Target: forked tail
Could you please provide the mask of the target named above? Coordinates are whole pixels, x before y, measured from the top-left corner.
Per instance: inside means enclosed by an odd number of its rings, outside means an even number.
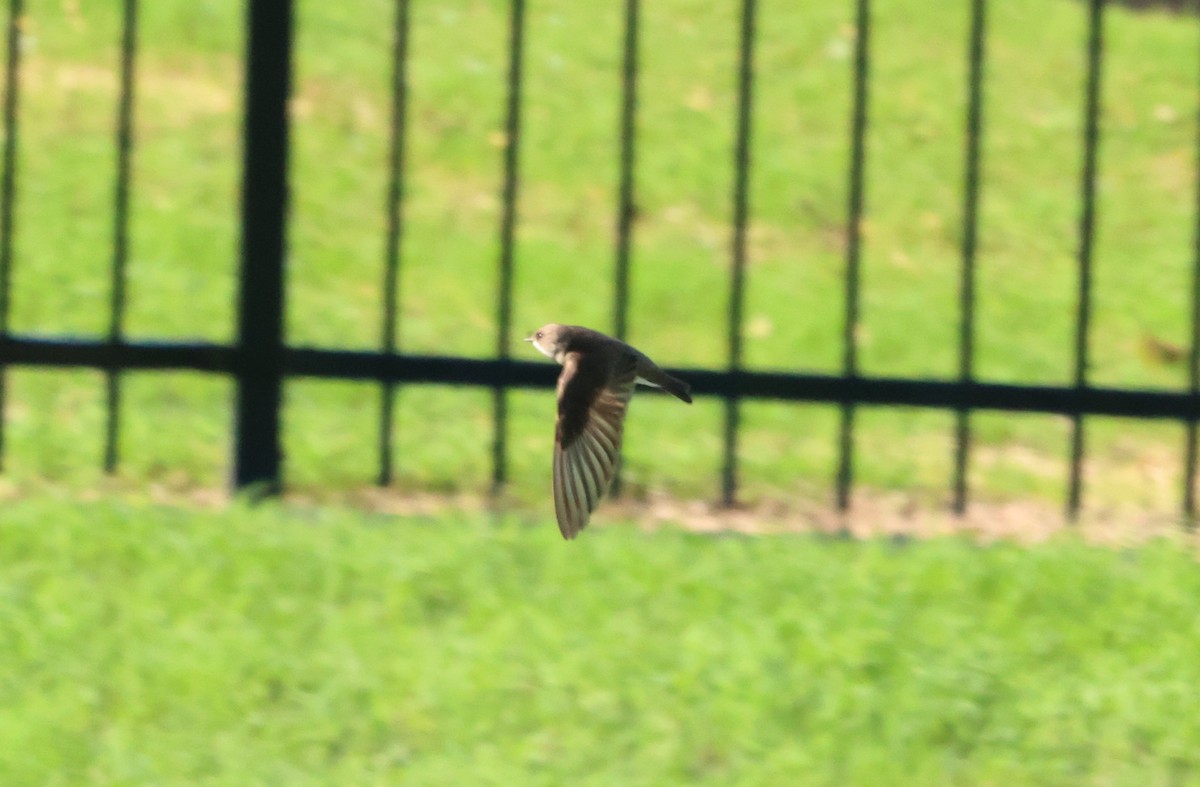
[[[663,373],[663,380],[661,385],[662,389],[687,403],[692,403],[692,398],[690,394],[690,385],[676,378],[670,376]]]

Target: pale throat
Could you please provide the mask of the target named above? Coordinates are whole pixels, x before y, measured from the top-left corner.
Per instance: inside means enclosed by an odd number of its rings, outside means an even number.
[[[562,364],[565,353],[560,353],[556,354],[552,349],[548,349],[542,346],[539,341],[535,339],[532,343],[538,351],[539,351],[544,355],[552,359],[561,364]]]

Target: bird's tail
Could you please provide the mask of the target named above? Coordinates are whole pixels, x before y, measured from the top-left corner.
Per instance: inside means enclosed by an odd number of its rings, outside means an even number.
[[[687,403],[692,403],[692,398],[690,394],[690,385],[676,378],[669,376],[664,373],[661,388],[667,392]]]
[[[637,377],[637,382],[646,385],[657,387],[667,392],[685,402],[691,404],[690,385],[683,381],[669,375],[643,355],[637,353],[638,358]]]

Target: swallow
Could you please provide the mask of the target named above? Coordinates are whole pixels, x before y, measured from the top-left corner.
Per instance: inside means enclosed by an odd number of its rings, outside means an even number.
[[[667,374],[643,353],[622,341],[585,327],[550,323],[525,339],[542,353],[563,366],[556,387],[557,409],[553,463],[553,493],[559,529],[565,539],[573,539],[587,524],[590,515],[609,488],[615,475],[621,445],[624,419],[636,384],[657,387],[690,404],[692,400],[688,384]]]

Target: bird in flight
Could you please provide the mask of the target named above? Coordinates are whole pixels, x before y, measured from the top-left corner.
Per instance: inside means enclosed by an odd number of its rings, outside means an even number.
[[[563,366],[557,382],[557,414],[553,462],[553,491],[557,521],[564,539],[573,539],[583,527],[614,478],[621,443],[624,417],[636,384],[658,387],[688,403],[692,402],[689,385],[665,373],[645,355],[626,343],[585,327],[550,323],[524,340]]]

